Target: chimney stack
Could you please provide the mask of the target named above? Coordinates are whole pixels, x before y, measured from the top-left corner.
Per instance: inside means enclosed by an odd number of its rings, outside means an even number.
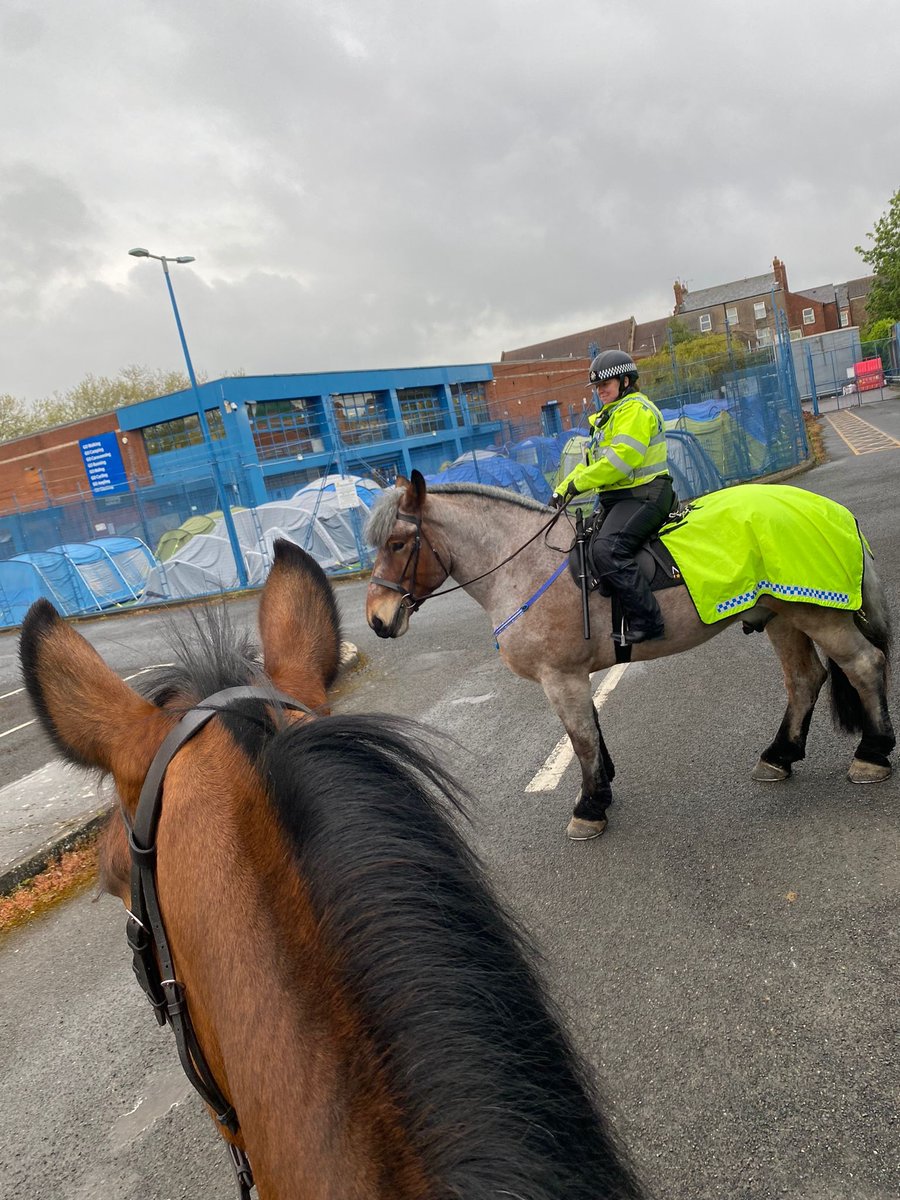
[[[688,291],[687,287],[677,279],[674,283],[675,305],[675,315],[679,312],[683,304]]]
[[[783,292],[787,294],[789,289],[788,288],[786,269],[780,258],[776,256],[773,260],[773,269],[777,283]]]

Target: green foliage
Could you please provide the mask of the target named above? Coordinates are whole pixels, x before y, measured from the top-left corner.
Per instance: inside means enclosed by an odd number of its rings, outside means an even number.
[[[28,425],[31,416],[22,401],[10,394],[0,394],[0,441],[6,441],[30,430]]]
[[[894,321],[900,320],[900,188],[891,198],[888,211],[876,221],[874,230],[866,235],[873,243],[871,248],[855,247],[856,251],[870,267],[876,277],[866,302],[867,315],[871,323],[883,319]]]
[[[861,331],[861,340],[865,342],[872,341],[879,341],[893,337],[895,320],[890,318],[881,318],[874,321],[870,321]]]
[[[725,334],[698,334],[687,331],[688,336],[675,339],[673,326],[673,345],[638,363],[641,388],[657,403],[674,396],[687,396],[716,390],[721,387],[728,373],[745,366],[746,350],[735,338],[730,348]]]
[[[689,329],[683,322],[674,320],[667,325],[667,331],[671,336],[672,341],[676,346],[680,344],[695,340],[699,337],[703,336]]]

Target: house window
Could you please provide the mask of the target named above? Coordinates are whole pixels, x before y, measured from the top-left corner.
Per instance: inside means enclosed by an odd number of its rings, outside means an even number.
[[[266,460],[324,452],[324,422],[319,401],[314,398],[296,398],[259,402],[254,407],[252,421],[253,434],[259,457]]]
[[[754,313],[756,320],[766,320],[766,309],[765,302],[754,302]]]
[[[431,387],[420,387],[416,388],[398,389],[397,396],[406,435],[431,433],[445,427],[444,414],[437,390]]]
[[[840,312],[840,325],[842,328],[849,326],[849,311],[846,309],[842,309]]]
[[[760,347],[772,345],[772,330],[768,327],[757,329],[757,343]]]
[[[201,431],[197,415],[189,415],[159,424],[145,427],[143,433],[147,455],[153,455],[183,449],[192,445],[202,445],[205,440]],[[218,408],[205,411],[211,440],[224,440],[225,432],[221,412]]]
[[[803,325],[810,325],[815,323],[815,313],[813,308],[804,308],[802,313]]]
[[[802,329],[798,328],[794,328],[790,330],[790,341],[800,340],[803,336]]]
[[[712,326],[711,315],[707,313],[705,314],[701,314],[699,318],[699,326],[700,332],[710,332]]]
[[[725,314],[727,323],[731,326],[736,326],[738,323],[738,311],[736,307],[727,307]]]
[[[383,397],[372,392],[341,394],[333,397],[333,404],[336,418],[342,441],[349,445],[374,442],[389,439],[390,431],[387,411]]]
[[[451,393],[456,417],[459,424],[464,425],[463,410],[461,400],[465,400],[471,423],[475,425],[488,422],[490,418],[485,391],[484,382],[476,382],[451,384]]]

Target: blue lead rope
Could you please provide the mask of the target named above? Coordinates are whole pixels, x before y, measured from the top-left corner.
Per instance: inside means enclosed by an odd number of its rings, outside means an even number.
[[[544,581],[537,591],[512,614],[493,630],[495,649],[499,651],[499,635],[504,632],[522,615],[526,612],[555,581],[568,566],[568,560],[566,558],[549,578]]]

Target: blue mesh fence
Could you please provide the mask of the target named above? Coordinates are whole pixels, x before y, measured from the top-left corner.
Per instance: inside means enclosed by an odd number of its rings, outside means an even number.
[[[89,545],[113,538],[133,541],[135,552],[128,561],[139,565],[141,579],[126,575],[128,588],[138,595],[130,604],[214,594],[236,588],[239,581],[210,471],[155,486],[133,486],[129,493],[107,498],[86,498],[37,510],[26,510],[0,515],[0,627],[18,624],[30,600],[44,594],[65,612],[93,612],[122,603],[122,591],[88,595],[83,587],[84,566],[46,557],[30,563],[26,556],[58,555],[68,544]],[[670,466],[678,495],[688,499],[734,483],[774,474],[805,461],[809,454],[792,350],[785,330],[773,346],[759,352],[683,362],[671,346],[667,364],[658,355],[649,369],[641,363],[641,384],[665,415]],[[358,508],[336,509],[331,499],[313,499],[306,505],[309,518],[289,528],[296,510],[287,477],[270,504],[251,504],[245,469],[226,462],[221,467],[249,583],[256,587],[265,577],[275,536],[289,536],[310,551],[332,575],[356,571],[372,565],[363,535],[368,492]],[[553,413],[528,421],[494,423],[492,441],[476,436],[451,467],[460,477],[514,488],[546,502],[555,484],[583,455],[589,432],[586,407],[554,407]],[[378,466],[362,459],[353,467],[384,485],[393,477]],[[895,347],[881,348],[887,360],[896,369]],[[422,474],[435,479],[434,468],[422,461]],[[177,578],[172,564],[182,562],[183,570]],[[412,441],[408,453],[417,466]]]

